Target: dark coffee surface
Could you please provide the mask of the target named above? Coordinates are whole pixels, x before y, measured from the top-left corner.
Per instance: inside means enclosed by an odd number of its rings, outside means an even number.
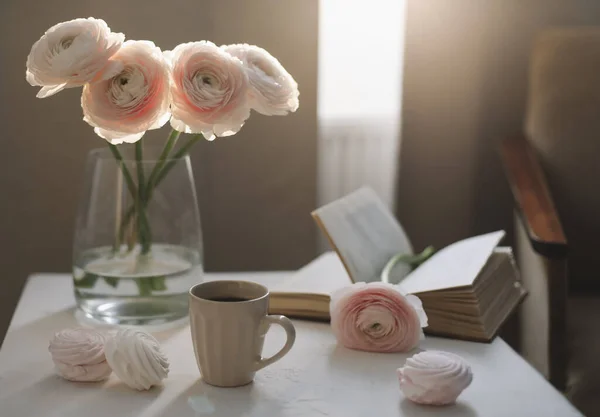
[[[242,302],[250,300],[248,298],[236,297],[232,297],[225,296],[221,297],[218,297],[206,298],[211,301],[224,302]]]

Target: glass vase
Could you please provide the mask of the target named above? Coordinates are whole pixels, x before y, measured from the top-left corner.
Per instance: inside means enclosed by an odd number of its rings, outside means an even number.
[[[188,315],[187,294],[190,287],[203,280],[202,235],[195,187],[190,159],[186,156],[175,159],[153,158],[159,152],[143,149],[139,143],[133,149],[122,146],[90,151],[87,161],[83,186],[75,227],[73,258],[73,281],[77,305],[87,318],[110,324],[125,325],[160,325],[184,318]]]

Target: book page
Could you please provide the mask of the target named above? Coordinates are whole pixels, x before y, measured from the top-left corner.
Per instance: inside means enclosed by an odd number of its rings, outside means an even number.
[[[400,253],[407,254],[413,254],[412,247],[403,229],[396,219],[383,202],[372,189],[364,187],[352,193],[314,211],[313,216],[321,229],[329,239],[330,243],[341,259],[351,279],[355,282],[361,281],[366,282],[380,281],[380,274],[391,257]],[[400,278],[411,272],[407,265],[403,265],[399,268],[406,268]],[[398,276],[397,270],[394,276]]]
[[[435,291],[472,285],[475,280],[485,266],[494,250],[504,236],[504,231],[495,232],[462,240],[448,246],[436,253],[428,260],[418,268],[403,279],[399,285],[400,289],[409,293],[417,294],[421,292]]]
[[[335,252],[327,252],[311,262],[286,279],[270,288],[273,294],[285,292],[290,293],[316,294],[329,295],[334,291],[352,283],[340,260]]]

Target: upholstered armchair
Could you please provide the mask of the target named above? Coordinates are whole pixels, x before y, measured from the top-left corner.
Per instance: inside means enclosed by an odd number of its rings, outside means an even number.
[[[571,401],[587,415],[588,404],[599,401],[600,393],[600,302],[600,28],[570,28],[546,31],[536,41],[532,53],[525,132],[502,141],[500,152],[515,202],[516,221],[515,246],[524,284],[530,292],[520,311],[521,343],[522,354],[559,389],[564,389]]]

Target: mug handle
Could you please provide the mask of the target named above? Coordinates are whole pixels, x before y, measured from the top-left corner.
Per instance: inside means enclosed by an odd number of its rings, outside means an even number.
[[[280,359],[288,353],[294,344],[296,336],[296,332],[291,320],[282,315],[267,315],[262,319],[263,323],[274,324],[280,325],[285,331],[287,335],[287,339],[285,345],[274,355],[268,358],[260,358],[255,364],[255,372],[267,366],[272,364]]]

